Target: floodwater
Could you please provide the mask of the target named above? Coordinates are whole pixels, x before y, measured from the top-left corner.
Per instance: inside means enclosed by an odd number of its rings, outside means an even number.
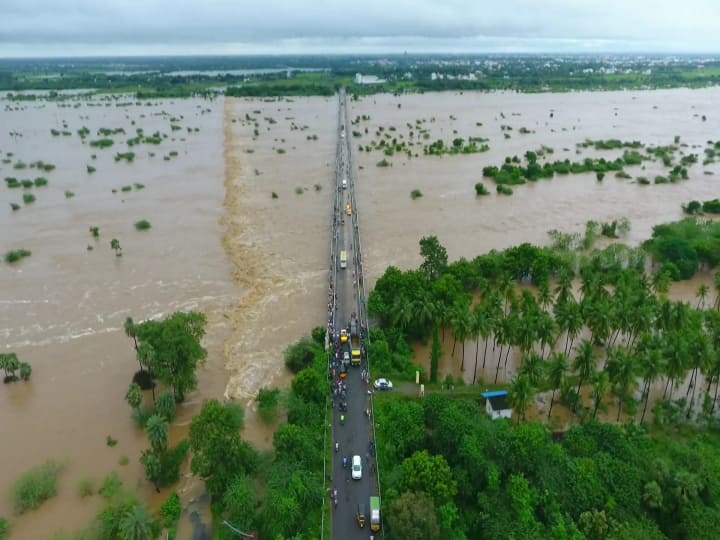
[[[210,355],[200,374],[200,391],[191,394],[174,421],[172,440],[182,434],[203,397],[221,396],[226,384],[224,345],[231,324],[226,316],[242,292],[231,279],[232,265],[222,249],[223,153],[223,110],[217,103],[201,100],[167,101],[121,106],[97,99],[55,103],[1,103],[0,159],[11,159],[11,163],[0,165],[0,176],[23,178],[47,177],[48,186],[31,189],[38,201],[28,206],[22,205],[22,190],[1,187],[0,252],[24,248],[33,254],[15,265],[0,264],[0,331],[4,351],[13,351],[34,367],[31,382],[10,384],[0,388],[0,515],[12,517],[17,538],[45,538],[59,529],[72,530],[85,526],[100,504],[96,497],[81,501],[75,490],[79,479],[90,477],[98,486],[103,477],[115,469],[129,487],[150,498],[153,491],[145,480],[138,459],[148,441],[132,424],[124,395],[137,365],[131,342],[121,329],[127,315],[138,321],[188,309],[204,310],[208,317],[206,345]],[[49,458],[68,462],[60,478],[59,496],[23,516],[13,516],[9,493],[15,478]],[[160,145],[136,145],[134,163],[113,160],[116,153],[129,150],[124,142],[135,135],[135,128],[168,134]],[[84,125],[91,131],[87,141],[98,139],[98,128],[124,128],[126,135],[114,135],[115,145],[107,149],[92,148],[75,133]],[[39,160],[57,165],[52,172],[12,168],[18,160],[29,163]],[[137,231],[132,224],[144,218],[153,224],[149,231]],[[123,255],[117,258],[109,246],[112,238],[120,240]],[[122,192],[122,186],[142,183],[145,189]],[[51,136],[51,129],[71,131],[72,136]],[[115,448],[105,445],[108,434],[119,441]],[[101,229],[96,241],[88,230],[92,225]],[[8,202],[19,202],[23,208],[12,213]],[[93,175],[86,172],[89,163],[98,169]],[[124,466],[118,464],[124,455],[130,462]],[[76,194],[66,199],[65,190]],[[173,132],[171,124],[182,126]]]
[[[10,164],[0,164],[0,175],[23,178],[47,177],[50,185],[30,190],[38,196],[34,205],[22,206],[22,190],[0,187],[5,210],[0,209],[0,253],[25,247],[33,255],[13,266],[0,263],[0,331],[5,351],[14,351],[34,368],[32,381],[0,387],[0,515],[13,516],[8,493],[17,476],[50,458],[67,461],[57,497],[25,516],[13,517],[17,538],[45,538],[58,529],[74,530],[85,525],[98,508],[97,497],[82,501],[76,494],[76,483],[88,475],[97,482],[114,469],[156,507],[168,494],[154,495],[137,459],[148,442],[132,425],[124,395],[136,364],[131,344],[121,329],[126,315],[138,321],[184,309],[200,309],[208,315],[207,364],[199,371],[200,387],[181,408],[171,431],[174,442],[184,435],[203,398],[231,398],[247,408],[245,437],[263,450],[272,444],[272,430],[255,419],[253,399],[262,386],[286,386],[290,378],[283,366],[283,349],[324,321],[337,114],[336,98],[274,100],[229,98],[225,100],[163,100],[150,105],[83,100],[59,103],[0,103],[0,160],[13,153]],[[626,240],[634,244],[649,236],[652,224],[681,218],[681,202],[717,197],[717,176],[705,176],[704,169],[720,173],[716,165],[690,167],[690,180],[676,184],[643,186],[608,175],[601,184],[590,175],[571,175],[517,187],[513,196],[476,197],[472,186],[481,179],[482,167],[545,145],[556,149],[552,159],[615,156],[618,152],[575,151],[575,145],[587,138],[637,139],[647,144],[670,144],[676,134],[697,154],[720,126],[709,105],[720,99],[720,89],[574,94],[436,94],[368,97],[351,103],[351,116],[369,114],[368,131],[359,141],[368,145],[377,126],[394,126],[407,136],[406,124],[423,117],[432,139],[476,136],[489,137],[490,153],[439,157],[391,157],[392,167],[376,168],[382,153],[356,153],[358,205],[368,291],[390,263],[406,270],[420,264],[418,240],[436,234],[453,260],[524,242],[546,243],[549,228],[581,233],[587,220],[631,219],[632,229]],[[134,163],[115,162],[113,157],[140,126],[148,135],[158,130],[169,136],[159,145],[136,145]],[[100,150],[82,143],[75,131],[87,125],[94,140],[99,127],[126,129],[111,149]],[[460,343],[451,359],[452,336],[447,331],[441,372],[459,375]],[[58,167],[50,173],[12,169],[16,160],[51,162]],[[202,485],[187,475],[178,487],[184,501],[201,493]],[[467,341],[465,378],[471,380],[476,345]],[[116,258],[109,245],[112,238],[120,239],[124,255]],[[136,231],[132,224],[143,218],[153,223],[150,231]],[[646,171],[631,171],[651,178],[662,170],[650,163]],[[483,378],[492,380],[496,360],[489,358]],[[512,357],[499,379],[506,380],[516,370]],[[678,294],[691,299],[698,284],[694,282]],[[121,187],[138,182],[146,189],[123,192]],[[72,136],[51,136],[50,128],[72,131]],[[87,228],[98,225],[101,237],[94,241]],[[108,434],[120,441],[112,449],[104,443]],[[424,197],[411,201],[412,189],[420,189]],[[514,126],[506,140],[500,125]],[[22,209],[12,213],[9,202],[20,202]],[[429,357],[419,346],[418,361]],[[535,132],[521,136],[520,126]],[[98,169],[90,176],[86,164]],[[130,464],[118,465],[124,455]]]
[[[423,236],[436,235],[447,250],[449,259],[472,258],[493,249],[502,249],[525,242],[547,245],[549,230],[583,233],[587,220],[608,221],[627,217],[632,227],[624,241],[634,246],[650,236],[653,225],[682,218],[681,204],[694,199],[704,200],[717,198],[720,169],[716,164],[702,165],[705,142],[716,139],[720,121],[710,105],[720,98],[720,87],[711,89],[551,94],[477,93],[450,93],[392,96],[370,96],[351,102],[350,118],[370,116],[350,128],[363,134],[355,139],[354,156],[358,165],[357,192],[367,282],[370,290],[389,264],[404,269],[417,268],[421,261],[418,242]],[[645,145],[670,145],[678,134],[683,152],[699,154],[699,162],[689,168],[689,180],[674,184],[640,186],[632,180],[620,180],[609,172],[603,182],[597,182],[594,174],[567,175],[514,187],[512,197],[495,194],[493,181],[482,178],[482,167],[502,164],[506,156],[522,156],[528,150],[538,150],[544,145],[555,150],[547,159],[581,161],[587,157],[616,158],[622,151],[576,150],[576,145],[587,139],[639,140]],[[381,139],[376,132],[381,126],[387,134],[409,141],[410,123],[417,139],[416,119],[432,135],[413,147],[420,157],[409,158],[402,153],[386,158],[392,166],[379,168],[375,164],[385,157],[381,151],[361,152],[356,149]],[[452,334],[446,330],[440,372],[441,378],[449,373],[471,383],[476,352],[475,341],[466,342],[466,371],[460,372],[462,349],[459,343],[452,358]],[[422,146],[442,138],[448,146],[455,137],[487,137],[489,152],[467,155],[423,156]],[[661,163],[646,162],[644,171],[639,166],[625,168],[634,177],[667,174]],[[680,297],[693,300],[698,280],[675,287]],[[486,372],[477,374],[491,383],[495,376],[496,359],[492,359],[490,344]],[[416,358],[429,366],[430,342],[416,345]],[[506,371],[501,365],[499,381],[506,382],[517,371],[512,353]],[[481,197],[475,196],[474,183],[483,180],[492,195]],[[414,200],[409,195],[416,188],[424,195]],[[485,345],[480,341],[480,366]],[[518,133],[523,126],[532,133]],[[510,126],[514,129],[505,131],[500,126]]]

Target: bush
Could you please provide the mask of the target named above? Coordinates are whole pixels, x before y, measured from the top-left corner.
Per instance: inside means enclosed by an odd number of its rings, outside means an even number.
[[[94,167],[90,165],[87,165],[86,168],[88,174],[92,174],[92,173],[96,172],[97,169]]]
[[[98,489],[98,493],[107,500],[110,500],[120,493],[123,484],[117,473],[113,471],[103,479],[102,486]]]
[[[148,420],[153,414],[153,410],[149,408],[143,407],[132,409],[131,418],[134,424],[139,428],[144,428]]]
[[[36,201],[36,197],[32,194],[30,193],[26,193],[24,194],[23,195],[23,201],[26,205],[34,203]]]
[[[496,189],[499,194],[508,195],[508,196],[513,194],[513,190],[510,187],[503,184],[497,184]]]
[[[43,177],[39,177],[34,179],[34,183],[35,187],[42,187],[47,185],[48,184],[48,180]]]
[[[127,466],[129,462],[129,458],[126,456],[121,456],[118,462],[120,466]]]
[[[31,251],[24,249],[19,249],[6,253],[4,258],[6,263],[11,264],[17,262],[23,258],[31,256]]]
[[[67,190],[64,193],[66,198],[71,198],[75,196],[74,192]]]
[[[18,211],[21,207],[19,204],[15,203],[10,203],[10,204],[12,211]]]
[[[0,540],[3,540],[7,538],[10,532],[11,528],[11,523],[5,518],[0,517]]]
[[[703,206],[701,202],[696,200],[692,200],[686,205],[682,206],[684,212],[691,215],[695,215],[701,213]]]
[[[111,436],[112,435],[107,435],[106,440],[106,444],[108,447],[112,447],[116,446],[118,441]]]
[[[124,185],[126,186],[122,186],[121,189],[122,192],[129,192],[132,190],[132,186],[130,185]]]
[[[414,189],[411,193],[410,195],[413,200],[414,200],[423,196],[422,192],[420,190],[416,189]]]
[[[299,195],[303,194],[304,192],[304,188],[300,187],[296,187],[295,189],[295,193]]]
[[[644,185],[649,185],[650,183],[650,182],[647,177],[641,176],[639,177],[637,177],[636,180],[639,184]]]
[[[151,225],[149,221],[143,219],[135,223],[134,225],[137,230],[147,230],[151,228]]]
[[[95,493],[94,483],[91,478],[84,478],[78,483],[77,488],[77,492],[80,497],[83,498],[91,496]]]
[[[305,337],[287,348],[284,354],[285,358],[285,364],[288,369],[294,373],[297,373],[306,368],[312,365],[316,353],[321,352],[321,348],[309,337]]]
[[[181,507],[179,495],[177,493],[173,493],[163,504],[160,509],[160,515],[164,518],[163,526],[168,529],[172,530],[180,517],[182,508]]]
[[[62,469],[62,465],[53,461],[48,461],[43,465],[27,472],[17,480],[12,489],[12,499],[15,512],[21,514],[28,510],[37,508],[46,500],[57,494],[57,476]]]
[[[390,162],[389,162],[384,158],[376,164],[379,167],[386,167],[390,166]]]
[[[474,187],[475,187],[476,195],[478,196],[485,195],[489,195],[490,193],[487,189],[483,183],[479,182],[477,183],[476,183]]]
[[[277,193],[273,191],[271,194],[271,198],[274,199],[278,199],[279,197]]]
[[[322,326],[319,326],[312,329],[311,334],[312,339],[319,345],[324,348],[325,339],[327,332],[326,328]]]
[[[258,415],[263,422],[271,423],[277,418],[277,408],[279,403],[280,391],[279,389],[268,390],[261,388],[258,393],[256,400],[258,403]]]

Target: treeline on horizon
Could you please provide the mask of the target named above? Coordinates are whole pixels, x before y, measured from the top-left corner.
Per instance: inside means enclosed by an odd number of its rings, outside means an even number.
[[[560,58],[548,56],[468,56],[439,57],[410,55],[385,57],[332,57],[328,56],[223,58],[200,59],[192,57],[103,60],[80,59],[56,60],[0,60],[0,90],[9,91],[91,89],[102,92],[133,92],[138,98],[207,96],[219,93],[225,88],[228,95],[265,97],[270,96],[332,95],[340,86],[345,86],[350,94],[361,95],[368,94],[435,91],[508,90],[522,92],[560,92],[574,90],[606,90],[710,86],[720,84],[720,60],[703,60],[702,70],[694,58],[677,59],[668,65],[651,63],[649,59],[627,57],[616,73],[598,73],[599,69],[613,66],[605,58],[586,56],[565,57],[548,68],[546,62]],[[233,74],[168,74],[175,71],[218,71],[243,69],[277,69],[281,72],[249,75]],[[356,85],[353,77],[358,73],[380,77],[388,82]],[[478,70],[483,72],[481,79],[469,80],[456,78]],[[483,60],[502,61],[501,69],[482,65]],[[443,74],[444,79],[430,80],[433,72]],[[311,72],[297,71],[303,69],[319,70]],[[289,79],[285,71],[293,70]]]

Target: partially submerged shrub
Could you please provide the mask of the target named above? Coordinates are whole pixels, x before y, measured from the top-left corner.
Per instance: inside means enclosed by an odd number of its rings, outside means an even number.
[[[413,200],[414,200],[423,196],[422,192],[418,189],[413,189],[415,190],[412,190],[410,195]]]
[[[19,514],[24,513],[25,511],[37,508],[46,500],[57,494],[57,476],[62,469],[62,465],[54,461],[50,460],[44,464],[25,473],[15,483],[12,490],[12,500],[15,511]]]
[[[21,260],[22,259],[31,256],[31,251],[24,249],[21,249],[12,251],[6,253],[4,258],[6,263],[11,264]]]

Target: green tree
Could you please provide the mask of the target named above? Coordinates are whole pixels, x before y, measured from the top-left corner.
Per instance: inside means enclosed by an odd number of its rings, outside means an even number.
[[[592,416],[593,420],[596,419],[597,413],[602,404],[602,401],[604,397],[610,389],[610,378],[607,371],[594,372],[591,377],[593,386],[592,385],[593,401],[593,411]]]
[[[261,388],[258,393],[256,400],[258,403],[258,415],[263,422],[270,423],[274,422],[277,417],[277,410],[280,398],[280,390],[276,388],[274,389],[269,389]]]
[[[25,381],[29,380],[32,373],[32,368],[29,363],[24,362],[20,362],[20,376],[21,380]]]
[[[153,530],[153,518],[144,506],[140,504],[136,504],[125,512],[119,524],[120,540],[152,540],[158,536]]]
[[[509,395],[510,401],[514,409],[518,416],[518,422],[525,419],[526,412],[532,403],[534,398],[534,390],[527,375],[519,375],[512,380]]]
[[[153,414],[148,420],[145,427],[145,430],[152,448],[155,453],[159,454],[165,451],[167,447],[169,432],[169,426],[167,420],[158,414]]]
[[[405,492],[392,502],[387,517],[388,525],[394,536],[408,540],[438,540],[442,539],[440,526],[438,522],[436,508],[432,498],[422,491]]]
[[[134,347],[137,355],[138,349],[138,344],[135,324],[132,317],[127,317],[125,321],[123,326],[126,336],[133,339]],[[139,369],[143,370],[143,365],[141,364]]]
[[[322,376],[317,370],[310,368],[298,373],[294,378],[291,384],[293,393],[305,401],[311,402],[322,403],[327,395],[328,389],[328,384],[327,379]]]
[[[581,400],[580,390],[583,383],[590,379],[595,370],[596,360],[591,342],[587,340],[583,340],[577,348],[577,354],[573,362],[573,369],[577,374],[578,378],[577,395],[576,403],[573,408],[573,411],[577,410],[577,406],[580,404]]]
[[[315,341],[307,337],[305,337],[287,348],[284,354],[286,367],[293,373],[297,373],[311,366],[317,353],[321,351],[320,347]]]
[[[143,395],[140,386],[135,383],[131,383],[127,392],[125,398],[130,406],[134,409],[138,409],[142,403],[143,399]]]
[[[438,374],[439,362],[442,356],[442,346],[440,341],[439,330],[437,324],[433,329],[430,365],[430,381],[435,383],[438,379]]]
[[[445,458],[441,455],[431,456],[426,449],[415,453],[400,464],[400,475],[398,481],[398,490],[402,492],[407,491],[419,491],[422,487],[436,504],[441,505],[453,499],[457,491],[457,485],[453,477],[452,472]]]
[[[163,418],[168,423],[174,420],[176,413],[176,405],[175,400],[171,392],[163,391],[157,398],[155,405],[155,414]]]
[[[256,497],[256,491],[251,479],[243,475],[241,475],[232,480],[222,497],[222,506],[226,519],[236,527],[242,530],[252,530],[256,525],[256,521],[255,517],[257,504]]]
[[[13,353],[0,353],[0,366],[4,371],[6,380],[16,380],[17,376],[16,377],[15,373],[20,367],[20,362],[18,358],[16,353],[12,352]]]
[[[191,465],[192,472],[205,480],[209,492],[215,497],[221,496],[234,478],[239,475],[255,472],[258,462],[258,456],[255,450],[240,438],[240,431],[243,425],[243,411],[239,406],[232,404],[221,405],[216,399],[205,402],[199,415],[192,420],[190,427],[190,445],[194,453]]]
[[[196,369],[207,358],[207,351],[201,346],[201,340],[205,333],[206,318],[204,314],[196,312],[176,312],[163,321],[146,321],[136,326],[136,330],[141,349],[142,344],[149,344],[154,352],[152,358],[148,359],[148,366],[154,375],[167,386],[173,389],[174,396],[177,402],[184,401],[186,393],[196,388],[197,384]]]
[[[542,380],[545,369],[545,365],[541,356],[535,353],[531,353],[525,356],[522,364],[519,369],[519,374],[527,376],[529,382],[532,387],[537,388]]]
[[[424,237],[420,240],[420,254],[423,258],[420,268],[431,281],[433,281],[441,276],[447,270],[448,262],[448,258],[446,250],[440,243],[436,236]]]
[[[550,418],[554,402],[555,393],[561,387],[562,383],[566,376],[569,368],[567,356],[563,353],[555,353],[550,357],[550,361],[547,367],[547,380],[552,389],[551,401],[548,412],[548,419]]]
[[[111,241],[110,245],[111,249],[115,252],[116,256],[119,257],[122,255],[122,249],[120,245],[120,243],[118,239],[113,238]]]

